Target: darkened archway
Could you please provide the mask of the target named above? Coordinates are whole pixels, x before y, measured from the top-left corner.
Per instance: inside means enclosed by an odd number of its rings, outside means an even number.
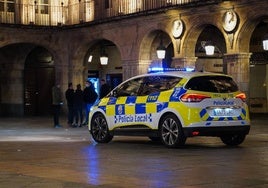
[[[37,116],[50,114],[51,110],[52,97],[51,94],[51,88],[53,87],[55,80],[55,74],[53,58],[50,52],[46,49],[42,47],[35,47],[29,54],[26,59],[25,65],[24,78],[24,111],[25,115],[33,115]]]

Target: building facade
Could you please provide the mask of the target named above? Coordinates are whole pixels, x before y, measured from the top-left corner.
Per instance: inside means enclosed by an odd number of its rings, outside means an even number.
[[[138,74],[146,73],[149,67],[189,67],[201,71],[221,72],[231,75],[238,83],[241,90],[247,93],[250,111],[260,113],[267,113],[268,90],[266,86],[268,82],[267,71],[268,56],[262,45],[263,39],[268,32],[268,5],[266,0],[235,0],[231,1],[217,0],[89,0],[65,0],[61,1],[45,0],[0,0],[0,116],[46,115],[50,113],[51,95],[51,88],[56,83],[60,83],[63,93],[67,88],[68,82],[84,85],[85,80],[89,78],[96,79],[103,78],[114,87],[123,80]],[[164,59],[158,59],[156,51],[161,43],[165,48],[166,54]],[[108,65],[101,65],[99,58],[107,54],[108,60]],[[209,46],[214,46],[214,54],[208,55],[204,49]]]

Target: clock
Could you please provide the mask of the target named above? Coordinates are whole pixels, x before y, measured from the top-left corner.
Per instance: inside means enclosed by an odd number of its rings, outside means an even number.
[[[182,20],[180,19],[176,19],[178,20],[174,20],[172,26],[172,34],[174,38],[179,38],[182,34],[184,30],[184,25]]]
[[[236,27],[238,23],[238,17],[236,13],[232,10],[229,10],[225,12],[222,19],[223,29],[227,32],[232,32]]]

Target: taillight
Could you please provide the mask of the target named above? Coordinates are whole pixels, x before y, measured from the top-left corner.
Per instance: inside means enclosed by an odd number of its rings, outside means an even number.
[[[246,100],[246,94],[245,93],[241,93],[237,95],[236,94],[236,98],[238,98],[242,100],[244,103]]]
[[[180,99],[182,100],[180,101],[187,102],[200,102],[204,99],[208,98],[212,98],[210,96],[201,94],[186,94],[182,95]]]

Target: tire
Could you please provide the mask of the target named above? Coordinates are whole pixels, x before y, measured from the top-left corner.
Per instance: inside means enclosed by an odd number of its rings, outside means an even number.
[[[186,138],[183,133],[180,121],[178,119],[175,115],[171,114],[167,114],[169,115],[166,115],[162,118],[161,119],[159,127],[159,131],[161,140],[164,145],[170,148],[172,148],[179,147],[184,145],[186,141]]]
[[[241,144],[245,139],[246,135],[242,134],[236,134],[232,135],[228,135],[222,136],[220,137],[223,143],[227,145],[228,146],[236,146]]]
[[[94,115],[91,121],[91,133],[94,140],[99,143],[106,143],[110,142],[113,138],[113,135],[110,134],[110,131],[109,131],[107,122],[105,118],[102,114],[99,113]]]

